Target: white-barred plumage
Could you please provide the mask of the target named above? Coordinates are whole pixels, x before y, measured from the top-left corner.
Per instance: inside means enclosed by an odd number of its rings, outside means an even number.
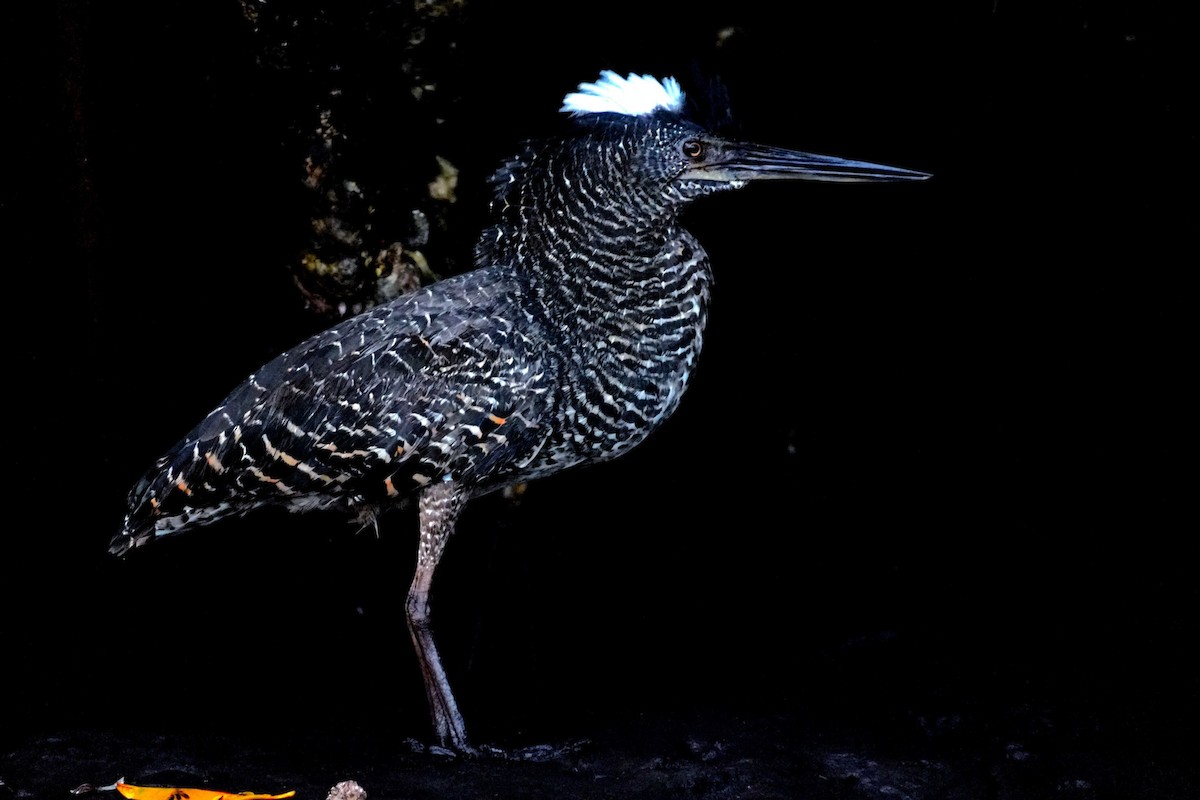
[[[440,662],[428,620],[428,595],[438,562],[464,505],[474,497],[577,465],[607,461],[642,442],[675,411],[695,370],[702,344],[712,277],[708,258],[697,239],[677,224],[681,212],[692,200],[762,179],[849,181],[918,180],[928,176],[897,168],[735,142],[703,129],[682,115],[684,95],[675,80],[608,72],[565,97],[562,109],[574,118],[570,132],[529,146],[503,164],[493,178],[495,222],[478,237],[473,271],[438,282],[344,321],[265,364],[154,465],[130,491],[124,528],[109,546],[118,555],[158,538],[272,504],[295,511],[340,510],[359,523],[413,497],[418,501],[421,533],[415,574],[407,597],[408,627],[423,674],[438,743],[464,753],[475,753]]]

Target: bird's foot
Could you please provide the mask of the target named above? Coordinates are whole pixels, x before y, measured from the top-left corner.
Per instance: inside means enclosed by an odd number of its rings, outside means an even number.
[[[478,747],[462,744],[451,747],[434,744],[427,745],[409,738],[406,742],[412,751],[447,758],[471,758],[536,763],[553,761],[576,753],[590,744],[590,740],[584,739],[556,745],[546,744],[533,745],[511,749],[502,748],[492,745],[482,745]]]
[[[505,749],[489,746],[481,748],[481,754],[487,757],[501,760],[531,762],[548,762],[557,760],[577,753],[590,744],[590,740],[584,739],[560,744],[540,744],[511,749]]]
[[[450,747],[439,744],[426,744],[413,738],[409,738],[404,741],[412,753],[432,755],[445,758],[456,758],[461,757],[470,758],[487,757],[487,753],[465,743]]]

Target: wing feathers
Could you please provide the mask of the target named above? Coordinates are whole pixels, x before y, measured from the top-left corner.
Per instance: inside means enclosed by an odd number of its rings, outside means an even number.
[[[372,502],[403,496],[431,482],[450,479],[482,482],[533,455],[545,437],[536,424],[549,403],[550,369],[535,326],[519,334],[503,310],[520,306],[523,284],[507,271],[481,270],[442,282],[351,319],[317,335],[265,365],[234,391],[140,482],[131,496],[126,536],[149,524],[165,533],[267,502],[307,507],[317,504]]]

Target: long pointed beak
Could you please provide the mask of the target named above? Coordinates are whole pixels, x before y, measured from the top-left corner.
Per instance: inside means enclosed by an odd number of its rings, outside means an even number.
[[[931,175],[927,173],[875,163],[850,160],[837,157],[745,143],[722,142],[711,146],[701,163],[687,170],[682,177],[686,179],[721,181],[731,183],[758,180],[803,180],[833,182],[877,182],[916,181],[928,179]]]

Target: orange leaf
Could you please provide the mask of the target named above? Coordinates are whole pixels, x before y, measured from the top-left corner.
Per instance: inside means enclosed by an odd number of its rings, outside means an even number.
[[[294,790],[279,794],[261,794],[249,792],[236,793],[193,788],[135,786],[118,782],[115,787],[122,796],[131,800],[282,800],[295,796]]]

